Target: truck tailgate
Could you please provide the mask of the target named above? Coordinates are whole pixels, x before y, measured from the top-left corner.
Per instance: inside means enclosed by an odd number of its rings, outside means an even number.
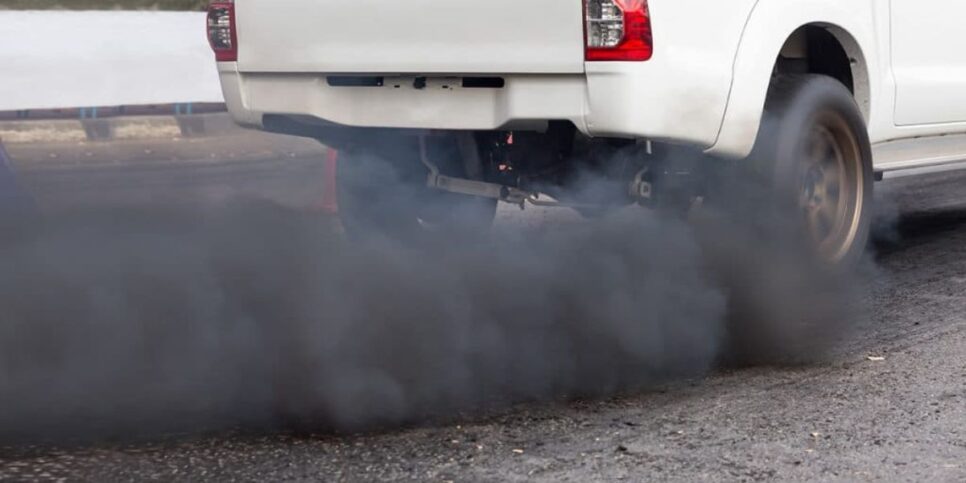
[[[584,72],[582,0],[235,0],[239,46],[238,70],[244,72],[387,73],[451,74],[472,73],[486,74],[567,73]]]

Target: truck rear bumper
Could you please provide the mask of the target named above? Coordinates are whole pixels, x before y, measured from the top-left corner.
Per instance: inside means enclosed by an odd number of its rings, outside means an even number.
[[[521,75],[502,77],[504,86],[500,88],[465,88],[460,77],[431,77],[426,79],[426,86],[420,89],[414,88],[415,77],[386,77],[383,86],[331,86],[325,75],[260,73],[256,74],[239,74],[222,66],[221,71],[223,88],[230,112],[243,124],[260,125],[259,114],[281,114],[311,116],[333,123],[355,127],[470,130],[523,129],[551,120],[569,120],[585,132],[586,84],[584,75]]]
[[[502,76],[502,87],[463,87],[461,75],[427,77],[423,87],[415,77],[385,77],[378,86],[332,86],[325,74],[299,73],[239,73],[234,63],[219,64],[222,84],[229,110],[240,124],[264,129],[264,115],[310,117],[332,124],[351,127],[462,130],[540,130],[550,121],[570,121],[584,134],[597,137],[646,138],[707,147],[716,140],[727,99],[727,78],[709,82],[704,75],[675,75],[674,66],[656,60],[648,63],[589,63],[586,74],[521,74]],[[722,85],[720,92],[708,91],[707,85]]]

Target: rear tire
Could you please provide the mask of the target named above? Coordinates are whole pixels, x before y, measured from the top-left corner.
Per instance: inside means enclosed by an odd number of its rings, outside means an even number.
[[[804,363],[821,360],[841,337],[852,328],[855,293],[851,268],[860,261],[869,238],[873,182],[872,155],[865,122],[848,89],[834,79],[813,74],[775,77],[766,105],[766,113],[752,156],[727,168],[718,206],[727,216],[709,222],[703,238],[711,265],[728,293],[728,336],[726,361],[738,365]]]
[[[834,78],[818,75],[782,75],[774,78],[768,96],[763,123],[751,157],[753,173],[773,189],[780,207],[801,216],[799,229],[807,244],[822,261],[839,266],[852,266],[861,258],[868,242],[871,222],[874,177],[871,148],[864,119],[849,90]]]

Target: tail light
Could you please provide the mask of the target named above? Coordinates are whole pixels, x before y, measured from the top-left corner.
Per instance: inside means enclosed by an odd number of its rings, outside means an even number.
[[[208,39],[218,62],[236,62],[238,50],[236,29],[234,4],[233,0],[212,1],[208,8],[207,27]]]
[[[647,0],[585,0],[586,40],[586,53],[585,57],[587,61],[647,61],[653,56],[653,42],[650,16]]]

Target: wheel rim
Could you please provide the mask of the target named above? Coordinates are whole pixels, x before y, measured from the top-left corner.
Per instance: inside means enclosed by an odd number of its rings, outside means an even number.
[[[805,156],[802,164],[799,205],[804,216],[807,235],[822,257],[832,262],[839,262],[849,253],[857,238],[863,208],[862,204],[864,187],[861,179],[862,167],[862,153],[855,135],[847,122],[835,113],[826,113],[818,118],[805,143]]]

